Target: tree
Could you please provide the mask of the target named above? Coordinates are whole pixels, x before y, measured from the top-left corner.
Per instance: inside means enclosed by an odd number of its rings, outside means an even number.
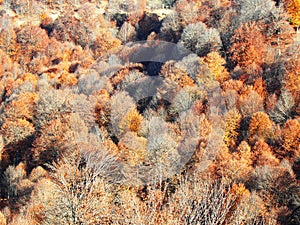
[[[32,121],[34,114],[34,106],[36,101],[38,101],[38,95],[32,92],[24,92],[20,94],[19,94],[17,98],[16,99],[11,101],[9,105],[6,107],[4,115],[5,118],[16,119],[23,119],[28,121]]]
[[[181,22],[179,14],[176,12],[172,12],[166,16],[162,22],[161,31],[163,33],[164,37],[167,41],[171,41],[175,43],[179,40],[181,32],[183,28],[182,22]]]
[[[173,61],[167,61],[162,67],[161,72],[160,70],[160,75],[165,77],[165,78],[169,79],[173,82],[177,83],[180,87],[191,86],[193,86],[194,82],[192,78],[188,75],[187,71],[186,71],[181,68],[177,67],[175,62]]]
[[[138,137],[136,133],[132,132],[126,132],[119,141],[118,145],[119,147],[119,157],[127,163],[132,167],[143,164],[147,158],[147,139],[143,137]]]
[[[109,221],[111,202],[113,198],[110,185],[105,182],[103,176],[103,169],[102,165],[111,166],[105,157],[101,157],[100,151],[97,155],[90,154],[78,156],[74,154],[68,156],[68,158],[64,158],[58,163],[51,166],[52,171],[51,176],[51,180],[47,179],[42,179],[37,185],[33,196],[31,200],[32,207],[36,207],[34,216],[38,219],[40,219],[43,224],[90,224],[105,223]]]
[[[300,75],[299,77],[300,71],[300,64],[298,58],[299,57],[296,57],[288,62],[286,66],[286,73],[283,79],[283,88],[290,92],[290,93],[293,97],[296,105],[300,103],[299,91],[300,79]]]
[[[290,21],[293,26],[298,28],[300,25],[300,1],[298,0],[285,0],[287,9],[289,14],[290,14]]]
[[[3,136],[4,142],[6,145],[11,144],[15,144],[28,138],[34,134],[35,130],[33,124],[23,119],[16,119],[12,120],[8,118],[9,119],[5,119],[3,124],[2,125],[1,129],[1,133]]]
[[[37,26],[33,26],[27,25],[17,32],[17,42],[20,46],[20,48],[16,55],[18,62],[22,65],[23,65],[27,66],[32,59],[40,56],[44,54],[45,50],[50,42],[50,40],[45,30],[44,30]]]
[[[111,125],[113,130],[112,131],[117,137],[121,137],[121,136],[132,128],[136,129],[137,130],[140,124],[142,118],[140,114],[137,112],[135,103],[134,103],[132,98],[126,93],[128,92],[120,92],[118,93],[117,93],[111,97]]]
[[[210,52],[211,51],[218,51],[220,48],[222,44],[219,33],[216,29],[212,28],[207,28],[207,27],[204,23],[200,22],[196,23],[193,23],[188,25],[184,28],[180,41],[178,42],[184,45],[184,46],[193,52],[198,54],[200,56],[204,56]]]
[[[53,31],[51,32],[51,36],[62,42],[66,42],[67,41],[72,42],[83,47],[87,46],[89,44],[91,36],[91,31],[87,30],[83,22],[82,21],[75,18],[74,15],[66,14],[65,14],[56,19],[53,25]]]
[[[231,59],[238,64],[241,68],[245,69],[248,74],[255,72],[257,66],[260,67],[264,60],[265,55],[267,51],[267,46],[265,40],[265,38],[257,24],[254,22],[248,22],[250,23],[245,23],[240,26],[235,32],[231,40],[232,44],[229,50],[231,55]],[[254,74],[251,76],[256,76],[260,74]]]
[[[119,129],[121,134],[125,134],[127,132],[138,132],[140,129],[143,118],[143,116],[139,114],[139,113],[136,108],[133,108],[124,115],[119,123]]]
[[[238,131],[242,117],[238,111],[233,109],[227,113],[225,120],[225,131],[224,138],[225,144],[229,147],[234,147],[236,144],[238,133],[239,135]]]
[[[241,0],[237,2],[237,6],[240,14],[238,16],[239,21],[243,23],[250,21],[256,21],[269,17],[271,13],[275,10],[275,2],[271,0],[254,0],[256,1],[248,0]]]
[[[292,95],[287,91],[283,91],[280,96],[275,107],[274,108],[269,114],[272,119],[276,122],[279,123],[283,123],[291,117],[294,111],[295,107],[295,103]]]
[[[270,147],[265,141],[261,140],[259,140],[259,141],[255,143],[255,145],[253,149],[254,153],[254,162],[255,166],[263,166],[267,165],[272,166],[279,166],[280,161],[274,155]]]
[[[121,45],[121,41],[113,36],[110,32],[105,32],[100,34],[95,38],[95,39],[90,46],[90,47],[94,53],[94,58],[98,58],[106,54],[110,51],[120,46]]]
[[[225,58],[224,60],[218,52],[210,52],[209,54],[200,60],[200,63],[204,63],[204,64],[208,65],[209,69],[214,76],[214,79],[218,81],[221,84],[225,81],[229,79],[229,73],[225,67],[224,66],[226,63]]]
[[[18,196],[18,188],[21,182],[26,176],[26,173],[23,162],[22,164],[21,162],[17,167],[11,166],[9,166],[6,170],[4,174],[5,176],[5,182],[7,186],[7,195],[8,199],[13,198]]]
[[[217,160],[215,164],[216,167],[215,172],[219,177],[223,176],[229,180],[229,181],[238,182],[244,182],[248,180],[251,173],[253,169],[252,164],[252,159],[253,155],[251,151],[251,147],[249,145],[246,141],[244,141],[240,143],[240,144],[236,150],[236,151],[231,154],[228,149],[229,148],[225,147],[221,148],[216,158]]]
[[[300,156],[300,122],[296,119],[292,119],[294,120],[288,120],[285,124],[282,130],[283,138],[284,141],[283,144],[284,151],[282,153],[286,156],[290,158],[296,158]]]
[[[35,127],[39,130],[50,122],[55,119],[61,118],[63,114],[68,113],[66,112],[71,112],[70,105],[68,105],[68,99],[71,94],[69,91],[65,90],[56,90],[51,87],[47,86],[49,87],[41,87],[41,88],[38,94],[39,94],[39,98],[35,103],[34,113],[35,115],[34,119]]]
[[[132,41],[134,41],[136,38],[137,34],[134,27],[129,23],[128,22],[124,22],[120,29],[118,33],[118,39],[119,39],[123,42],[121,43],[126,43]]]
[[[250,90],[246,95],[240,95],[240,100],[239,98],[238,105],[240,110],[243,116],[250,116],[255,113],[261,111],[263,111],[263,100],[261,96],[255,91],[254,90]]]
[[[7,53],[8,56],[13,57],[15,56],[17,49],[18,51],[18,46],[16,43],[16,33],[13,28],[13,23],[12,19],[6,16],[2,16],[0,20],[1,26],[2,24],[2,29],[0,29],[0,48]]]
[[[261,140],[266,140],[266,138],[270,137],[272,133],[273,123],[267,114],[263,112],[258,112],[253,114],[249,124],[249,135],[250,135],[249,139],[252,143],[253,141],[263,139]]]
[[[282,166],[273,166],[265,165],[267,166],[258,167],[254,170],[252,174],[249,182],[250,188],[257,191],[258,195],[262,198],[268,208],[270,206],[275,206],[277,207],[282,206],[287,204],[290,198],[291,193],[290,192],[290,188],[293,187],[294,179],[292,174],[290,172],[292,171]]]

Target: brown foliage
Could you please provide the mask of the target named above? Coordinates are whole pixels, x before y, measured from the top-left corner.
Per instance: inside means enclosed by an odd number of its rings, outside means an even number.
[[[17,32],[17,41],[20,46],[20,48],[16,56],[19,63],[27,65],[31,60],[33,58],[38,57],[44,53],[46,48],[50,42],[50,40],[45,30],[44,30],[37,26],[31,26],[27,25],[27,26],[22,27],[22,29]]]
[[[101,34],[97,36],[91,47],[91,48],[94,53],[94,58],[97,58],[102,56],[106,54],[110,51],[111,51],[115,48],[119,47],[121,45],[121,41],[118,39],[112,36],[113,35],[109,32],[104,32],[106,33],[101,33]]]

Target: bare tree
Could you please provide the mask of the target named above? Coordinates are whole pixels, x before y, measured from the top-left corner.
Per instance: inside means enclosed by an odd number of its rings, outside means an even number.
[[[282,123],[284,122],[292,116],[293,111],[295,104],[293,97],[290,92],[286,91],[283,91],[281,94],[276,106],[276,108],[269,113],[271,118],[276,122]]]
[[[211,51],[215,51],[219,50],[222,44],[219,33],[216,29],[211,28],[207,28],[207,27],[204,23],[200,22],[197,23],[189,24],[183,31],[180,41],[180,43],[184,45],[187,48],[196,53],[200,56],[204,56]]]

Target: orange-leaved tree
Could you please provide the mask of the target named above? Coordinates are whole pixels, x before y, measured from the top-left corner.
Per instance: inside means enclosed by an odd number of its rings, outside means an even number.
[[[238,64],[241,68],[245,69],[247,73],[253,76],[257,76],[259,71],[259,67],[261,66],[264,61],[264,57],[267,51],[267,46],[265,41],[265,37],[262,33],[261,30],[255,22],[249,22],[243,24],[235,31],[234,35],[231,40],[232,44],[230,49],[231,59]]]

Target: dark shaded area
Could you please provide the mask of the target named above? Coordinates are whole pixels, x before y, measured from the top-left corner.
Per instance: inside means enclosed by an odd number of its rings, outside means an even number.
[[[123,13],[117,13],[113,15],[112,20],[115,21],[116,21],[116,25],[117,27],[121,27],[126,20],[127,20],[128,16],[127,14]]]
[[[158,15],[150,13],[145,13],[142,19],[139,21],[138,26],[137,32],[138,34],[137,36],[139,40],[146,40],[148,36],[151,32],[159,33],[161,25],[161,23],[159,20]]]

